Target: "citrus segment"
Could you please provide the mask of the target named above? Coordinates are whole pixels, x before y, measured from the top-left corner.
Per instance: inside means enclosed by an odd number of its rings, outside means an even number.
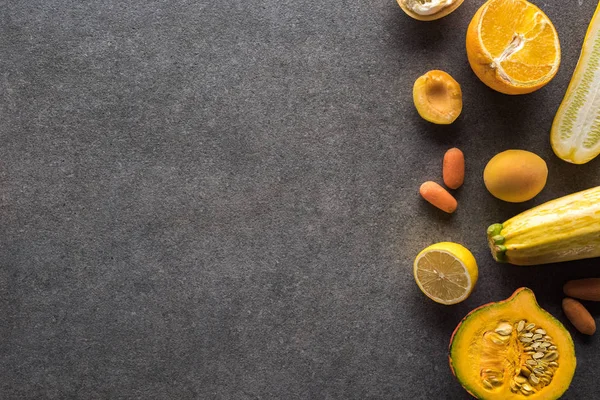
[[[560,62],[560,46],[557,33],[549,18],[536,6],[524,0],[489,0],[477,12],[471,21],[467,33],[466,45],[469,62],[476,75],[487,85],[493,89],[508,94],[524,94],[537,90],[549,82],[557,72]]]
[[[600,4],[594,14],[587,31],[579,59],[566,93],[554,119],[551,132],[551,145],[556,155],[565,161],[576,164],[582,164],[588,162],[600,154],[600,25]]]
[[[475,286],[478,276],[478,271],[475,259],[469,250],[459,244],[450,242],[441,242],[430,246],[419,253],[414,262],[414,276],[417,284],[423,293],[434,301],[443,304],[455,304],[467,298]]]

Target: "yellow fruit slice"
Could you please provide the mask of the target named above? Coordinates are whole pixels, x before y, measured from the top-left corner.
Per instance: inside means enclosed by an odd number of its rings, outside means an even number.
[[[582,50],[576,67],[565,95],[554,119],[550,135],[552,148],[557,156],[565,161],[576,164],[583,164],[595,158],[600,152],[600,11],[600,3],[593,16],[584,39]]]
[[[461,113],[463,104],[462,99],[462,92],[459,84],[446,72],[439,70],[431,70],[417,79],[414,84],[413,89],[413,100],[416,108],[420,116],[427,121],[437,124],[449,124],[455,121]]]
[[[439,19],[451,13],[455,10],[462,4],[464,0],[397,0],[398,4],[406,14],[415,19],[422,21],[431,21]]]
[[[466,43],[467,56],[472,69],[482,82],[491,88],[505,94],[525,94],[537,90],[549,82],[555,75],[560,64],[560,46],[557,32],[549,18],[536,6],[524,0],[489,0],[481,6],[472,19],[467,30]]]
[[[478,268],[475,259],[470,251],[460,244],[451,242],[439,242],[424,249],[415,258],[413,271],[416,282],[422,292],[428,297],[436,302],[447,305],[459,303],[467,298],[473,290],[478,278]]]

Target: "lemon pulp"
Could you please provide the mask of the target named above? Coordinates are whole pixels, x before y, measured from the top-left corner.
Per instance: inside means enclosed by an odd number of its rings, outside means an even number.
[[[414,262],[414,276],[417,284],[423,293],[434,301],[443,304],[455,304],[464,300],[470,295],[477,281],[478,273],[476,262],[471,252],[459,244],[450,242],[441,242],[428,247],[419,253]]]

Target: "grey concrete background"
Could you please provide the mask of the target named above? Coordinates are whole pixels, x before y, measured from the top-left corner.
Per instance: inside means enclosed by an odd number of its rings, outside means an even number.
[[[518,286],[532,287],[541,305],[566,323],[560,307],[562,284],[569,278],[599,276],[597,260],[524,268],[497,265],[486,250],[485,227],[546,200],[600,184],[599,159],[582,166],[569,165],[555,158],[547,141],[552,120],[576,64],[582,40],[596,3],[558,0],[537,2],[554,21],[562,44],[563,63],[551,84],[531,95],[512,97],[492,92],[476,79],[467,62],[463,43],[468,22],[483,1],[467,1],[449,17],[428,24],[407,18],[393,0],[353,1],[278,0],[250,1],[135,0],[131,1],[11,0],[0,3],[0,399],[469,399],[451,374],[446,360],[449,336],[460,319],[475,306],[508,297]],[[440,240],[458,241],[471,249],[478,260],[481,278],[473,295],[461,305],[446,308],[427,300],[418,290],[411,275],[412,260],[423,247]],[[514,206],[497,200],[486,192],[480,176],[488,159],[508,147],[532,150],[548,161],[548,186],[531,202]],[[465,110],[457,122],[449,127],[434,126],[420,119],[411,102],[412,83],[420,75],[433,67],[446,70],[462,84]],[[467,159],[466,184],[457,192],[459,211],[449,217],[418,198],[418,186],[425,180],[441,181],[441,157],[452,146],[462,147]],[[591,399],[599,392],[600,344],[597,337],[584,338],[574,332],[579,365],[567,399]],[[590,307],[597,318],[600,307]]]

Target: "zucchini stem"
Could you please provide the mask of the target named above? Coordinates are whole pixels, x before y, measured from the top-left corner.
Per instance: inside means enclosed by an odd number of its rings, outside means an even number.
[[[501,262],[506,262],[506,253],[507,249],[504,244],[505,238],[501,233],[503,225],[499,223],[496,223],[489,226],[487,230],[488,242],[493,256],[496,261]]]

